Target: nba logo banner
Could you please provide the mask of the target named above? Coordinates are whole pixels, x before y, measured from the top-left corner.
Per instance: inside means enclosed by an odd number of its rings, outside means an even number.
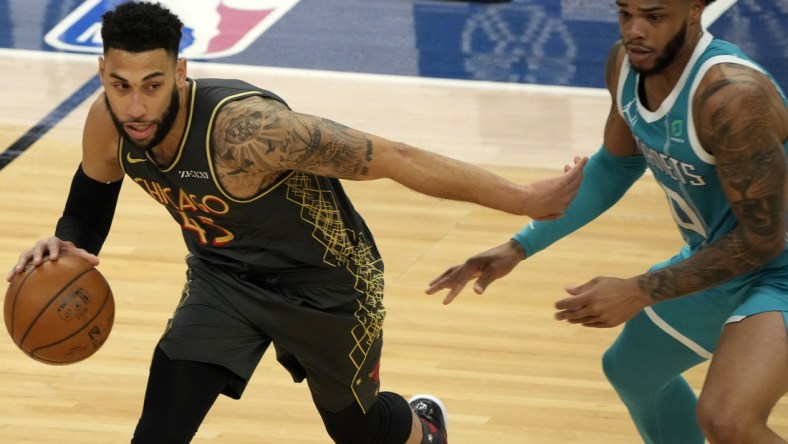
[[[183,33],[180,50],[183,56],[198,59],[208,59],[229,56],[242,52],[264,32],[292,8],[300,0],[160,0],[160,2],[178,16],[184,24]],[[103,51],[101,36],[101,15],[127,0],[88,0],[83,3],[45,35],[45,42],[56,49],[79,52],[99,53]]]

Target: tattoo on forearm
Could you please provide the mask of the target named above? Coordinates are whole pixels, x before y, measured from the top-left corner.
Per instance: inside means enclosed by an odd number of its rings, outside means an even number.
[[[676,266],[656,271],[642,275],[638,281],[639,287],[656,302],[682,296],[708,287],[710,283],[721,283],[737,275],[728,264],[708,263],[706,264],[696,264],[692,266]]]

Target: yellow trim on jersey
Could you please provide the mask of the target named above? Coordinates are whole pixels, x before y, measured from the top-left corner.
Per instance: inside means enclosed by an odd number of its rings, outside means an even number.
[[[124,164],[124,160],[122,155],[123,153],[123,139],[122,135],[119,134],[119,138],[117,146],[117,157],[118,163],[120,167],[124,174],[124,175],[128,175],[128,173],[125,168]]]
[[[196,100],[197,81],[193,79],[188,79],[192,81],[191,95],[188,108],[188,116],[179,148],[174,159],[166,169],[158,168],[163,172],[169,172],[173,170],[178,163],[184,151],[188,137],[194,113],[193,113]]]

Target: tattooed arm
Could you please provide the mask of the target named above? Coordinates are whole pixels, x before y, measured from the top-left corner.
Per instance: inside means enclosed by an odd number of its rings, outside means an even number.
[[[705,77],[694,99],[694,117],[702,145],[716,157],[718,173],[725,193],[738,220],[738,225],[729,233],[681,263],[640,277],[639,285],[655,302],[705,289],[752,270],[764,264],[783,251],[786,231],[786,160],[782,145],[788,137],[788,112],[773,85],[761,74],[747,67],[734,64],[722,64],[713,67]]]
[[[717,65],[707,73],[694,98],[694,118],[701,143],[715,156],[721,184],[738,221],[736,228],[680,263],[627,279],[608,277],[596,277],[583,285],[565,289],[570,296],[556,302],[556,319],[592,327],[613,327],[629,319],[643,308],[664,300],[680,297],[718,285],[730,279],[756,269],[782,252],[785,246],[787,185],[786,178],[786,160],[782,146],[788,138],[788,112],[772,84],[762,75],[748,68],[735,65]]]
[[[360,148],[372,145],[363,134],[329,121],[295,113],[275,100],[254,97],[228,104],[218,116],[212,138],[214,146],[215,161],[220,180],[227,190],[239,197],[251,196],[274,181],[285,171],[297,170],[343,178],[363,177],[367,172],[368,159]]]
[[[250,197],[274,181],[285,171],[294,170],[320,175],[354,180],[391,179],[421,193],[441,198],[472,202],[515,214],[524,214],[537,219],[548,219],[560,216],[575,195],[582,177],[582,168],[587,159],[577,159],[577,165],[560,176],[526,185],[519,185],[478,167],[401,143],[395,142],[347,127],[327,119],[298,113],[273,100],[255,97],[230,103],[219,113],[212,138],[215,151],[215,163],[221,182],[229,192],[239,197]]]

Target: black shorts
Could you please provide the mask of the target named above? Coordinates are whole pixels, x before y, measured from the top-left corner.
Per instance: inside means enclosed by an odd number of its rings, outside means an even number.
[[[343,410],[355,402],[365,411],[375,401],[379,388],[378,369],[382,345],[382,328],[385,312],[382,302],[383,279],[381,271],[369,266],[361,278],[341,268],[307,274],[259,277],[239,275],[221,267],[206,264],[193,257],[188,257],[189,269],[181,300],[162,337],[160,346],[170,359],[204,362],[222,366],[232,371],[237,377],[222,393],[238,399],[268,346],[273,343],[278,361],[289,371],[296,383],[306,379],[315,401],[320,407],[333,411]],[[318,307],[320,300],[338,301],[348,301],[332,307]]]

